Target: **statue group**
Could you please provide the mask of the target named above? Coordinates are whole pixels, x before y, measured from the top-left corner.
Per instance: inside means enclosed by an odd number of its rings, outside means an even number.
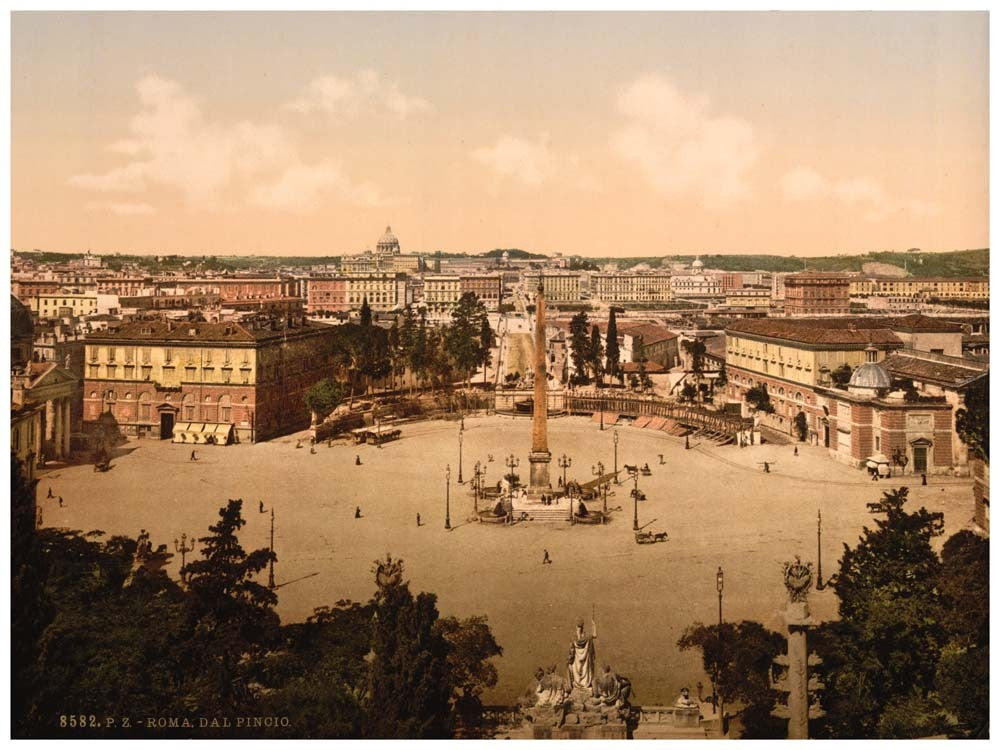
[[[610,665],[605,665],[601,675],[595,675],[596,653],[594,642],[597,636],[595,625],[589,635],[585,631],[584,622],[580,620],[568,652],[565,677],[558,674],[555,666],[537,669],[532,686],[527,690],[521,704],[528,720],[537,725],[542,724],[554,727],[569,725],[589,725],[625,724],[630,713],[631,684],[629,680],[613,671]]]

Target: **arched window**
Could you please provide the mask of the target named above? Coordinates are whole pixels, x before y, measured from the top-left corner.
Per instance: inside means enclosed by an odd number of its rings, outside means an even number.
[[[803,396],[801,392],[796,392],[795,397],[796,400],[801,401],[803,400]]]

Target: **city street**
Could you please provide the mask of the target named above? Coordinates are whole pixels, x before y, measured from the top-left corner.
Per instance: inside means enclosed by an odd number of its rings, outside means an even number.
[[[465,419],[462,470],[466,485],[459,485],[458,421],[402,424],[402,439],[382,447],[320,444],[312,455],[304,432],[258,445],[199,446],[197,462],[189,461],[191,447],[152,440],[131,441],[108,473],[95,473],[89,464],[42,473],[38,490],[45,525],[135,536],[145,527],[153,544],[172,548],[182,533],[202,537],[228,497],[243,497],[246,523],[241,539],[246,550],[268,546],[270,508],[276,509],[275,546],[280,615],[285,622],[304,619],[316,607],[347,599],[366,601],[375,590],[371,562],[387,553],[403,558],[411,589],[436,592],[442,614],[463,617],[485,613],[505,655],[497,661],[501,683],[484,698],[487,703],[512,702],[539,665],[563,667],[576,620],[597,614],[597,660],[632,678],[636,703],[671,703],[681,687],[701,681],[711,691],[696,652],[679,653],[675,644],[685,627],[696,621],[711,623],[717,618],[716,568],[725,569],[724,619],[756,619],[777,630],[785,596],[781,565],[795,555],[816,562],[816,510],[823,510],[823,577],[833,574],[844,542],[854,544],[870,517],[864,505],[902,482],[911,486],[911,506],[944,511],[947,536],[969,524],[973,510],[970,484],[959,480],[869,482],[866,474],[834,462],[822,449],[800,446],[797,458],[791,446],[717,447],[694,442],[687,452],[682,440],[657,432],[619,426],[618,465],[648,463],[653,474],[638,481],[648,500],[638,506],[639,524],[670,533],[666,544],[636,545],[632,530],[631,479],[615,489],[608,507],[622,506],[606,527],[521,523],[510,528],[469,522],[473,507],[470,481],[477,460],[486,467],[485,483],[495,484],[504,472],[504,457],[513,452],[520,460],[519,474],[527,478],[530,420],[492,416]],[[613,432],[583,418],[560,418],[549,421],[552,481],[562,472],[555,463],[564,453],[573,460],[567,476],[587,482],[598,459],[609,472],[614,466]],[[828,590],[811,596],[812,612],[821,619],[836,616],[836,600]],[[445,529],[446,464],[450,464],[450,531]],[[167,571],[176,576],[181,560],[177,554]],[[65,502],[45,498],[49,488]],[[771,474],[762,473],[762,461],[770,462]],[[553,564],[541,565],[545,549]]]

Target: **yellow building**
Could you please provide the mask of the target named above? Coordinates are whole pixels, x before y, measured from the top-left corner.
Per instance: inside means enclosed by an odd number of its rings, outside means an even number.
[[[647,302],[663,302],[672,300],[671,277],[666,273],[650,273],[607,272],[590,274],[591,295],[593,299],[608,303]],[[548,295],[548,286],[546,282],[546,292]]]
[[[567,302],[578,302],[582,299],[581,294],[581,281],[580,274],[575,272],[544,272],[540,274],[536,271],[530,272],[524,273],[523,278],[529,298],[533,299],[539,283],[540,275],[543,281],[546,302],[550,303]]]
[[[461,277],[457,275],[450,275],[426,274],[423,278],[423,299],[429,311],[439,313],[449,312],[457,305],[462,293]]]
[[[40,319],[53,319],[68,316],[82,317],[97,314],[97,298],[95,294],[79,293],[58,293],[52,294],[39,295],[28,299],[28,305],[32,312]]]
[[[372,310],[385,312],[403,308],[409,301],[407,291],[407,281],[405,276],[401,274],[391,274],[387,273],[345,277],[346,295],[347,304],[349,309],[360,309],[366,297]]]
[[[989,277],[919,278],[886,278],[851,279],[850,294],[854,296],[905,297],[976,300],[989,300]]]
[[[287,319],[271,319],[242,323],[176,323],[158,320],[142,320],[124,323],[88,335],[85,343],[84,426],[94,427],[104,412],[110,412],[125,434],[148,434],[170,439],[176,426],[182,424],[210,425],[231,430],[235,439],[257,441],[308,426],[310,416],[302,400],[306,390],[323,378],[334,375],[340,328]]]
[[[725,306],[729,307],[769,308],[771,304],[771,292],[770,288],[746,288],[742,289],[733,289],[726,292]]]

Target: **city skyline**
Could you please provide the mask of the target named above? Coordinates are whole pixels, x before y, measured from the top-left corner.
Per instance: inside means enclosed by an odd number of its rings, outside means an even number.
[[[659,13],[655,14],[255,13],[14,13],[12,21],[12,245],[18,249],[177,254],[343,255],[370,248],[381,227],[392,223],[406,252],[480,252],[497,247],[601,257],[761,253],[812,256],[914,247],[940,251],[988,247],[988,16],[984,13]]]

